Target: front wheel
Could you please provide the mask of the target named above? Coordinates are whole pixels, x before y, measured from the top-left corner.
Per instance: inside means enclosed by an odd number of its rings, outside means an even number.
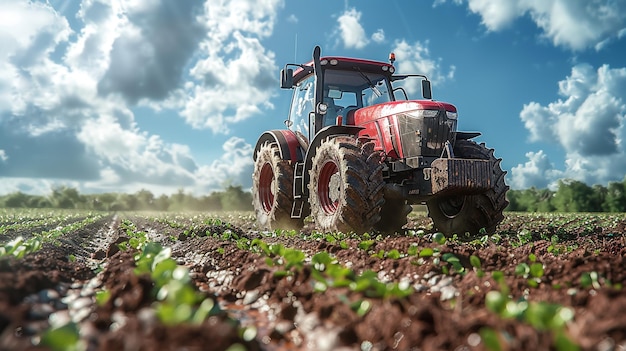
[[[361,144],[353,137],[341,136],[326,140],[318,147],[312,162],[313,166],[310,172],[309,197],[312,214],[318,228],[325,231],[334,231],[362,233],[371,229],[380,219],[380,212],[383,201],[383,192],[384,184],[380,160],[372,142]]]
[[[427,202],[428,211],[436,229],[449,237],[455,234],[462,238],[472,238],[480,235],[483,228],[485,234],[494,234],[497,225],[504,219],[503,211],[508,204],[505,195],[509,188],[505,183],[504,179],[506,172],[501,169],[500,165],[501,159],[495,158],[493,149],[486,148],[484,144],[480,144],[467,140],[457,140],[454,149],[455,156],[461,158],[490,160],[492,164],[492,175],[493,187],[484,193],[476,195],[436,197]]]
[[[298,230],[303,227],[303,218],[291,218],[291,212],[294,200],[292,195],[293,183],[293,167],[289,161],[280,159],[278,148],[275,144],[265,143],[258,150],[253,173],[253,187],[252,191],[253,199],[253,204],[259,226],[264,229],[294,229]]]

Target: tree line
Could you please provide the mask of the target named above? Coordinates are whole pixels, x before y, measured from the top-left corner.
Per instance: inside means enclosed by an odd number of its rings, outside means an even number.
[[[80,194],[77,189],[65,186],[53,188],[49,195],[32,195],[20,192],[16,192],[0,196],[0,207],[9,208],[45,208],[78,209],[110,211],[230,211],[238,210],[243,211],[253,210],[251,193],[243,190],[241,186],[228,185],[223,191],[217,191],[205,196],[196,197],[180,189],[176,194],[156,196],[148,190],[141,190],[133,194],[116,193]]]
[[[582,182],[569,179],[559,180],[557,186],[557,190],[553,191],[548,189],[538,189],[533,187],[523,190],[511,190],[507,193],[507,197],[510,203],[506,210],[512,211],[535,212],[626,212],[626,178],[621,182],[610,182],[607,187],[597,184],[590,187]]]
[[[176,194],[155,196],[149,190],[141,190],[133,194],[117,193],[81,194],[74,187],[56,187],[47,195],[31,195],[20,192],[0,196],[0,207],[11,208],[52,208],[115,211],[140,211],[144,210],[161,211],[229,211],[236,210],[247,211],[253,209],[251,193],[243,190],[241,186],[228,185],[223,191],[217,191],[205,196],[196,197],[180,189]],[[522,190],[509,190],[507,197],[510,203],[506,210],[526,212],[626,212],[626,178],[621,182],[610,182],[607,186],[597,185],[589,186],[582,182],[570,179],[558,180],[557,190],[531,188]]]

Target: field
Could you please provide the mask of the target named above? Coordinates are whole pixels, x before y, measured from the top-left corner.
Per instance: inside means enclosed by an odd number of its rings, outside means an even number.
[[[0,210],[0,350],[394,350],[626,350],[626,214],[507,214],[496,234],[465,242],[435,233],[425,213],[412,212],[406,232],[401,235],[318,233],[309,222],[302,231],[259,231],[252,213],[126,213],[26,210]]]

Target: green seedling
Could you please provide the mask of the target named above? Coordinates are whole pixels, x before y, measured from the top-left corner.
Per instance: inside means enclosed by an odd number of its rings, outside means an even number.
[[[366,251],[368,251],[375,243],[375,241],[371,239],[369,240],[364,240],[360,242],[359,241],[358,248]]]
[[[48,347],[54,351],[76,351],[85,349],[85,347],[80,341],[79,328],[75,323],[71,322],[59,327],[50,329],[45,332],[41,338],[40,344]]]
[[[407,251],[407,255],[410,256],[417,256],[419,252],[418,249],[419,249],[417,244],[416,243],[412,243],[409,247]]]
[[[443,233],[439,232],[432,234],[432,241],[440,245],[444,245],[447,241],[447,239],[444,235]]]
[[[580,280],[580,282],[583,288],[587,288],[592,287],[597,290],[598,289],[600,289],[599,278],[599,276],[597,272],[593,271],[591,272],[585,272],[581,275]]]

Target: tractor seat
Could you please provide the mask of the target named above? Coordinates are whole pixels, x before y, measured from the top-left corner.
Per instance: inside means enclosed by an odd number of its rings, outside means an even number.
[[[355,113],[358,108],[359,107],[353,106],[347,106],[342,112],[344,123],[346,125],[355,125],[355,116],[354,118]]]

